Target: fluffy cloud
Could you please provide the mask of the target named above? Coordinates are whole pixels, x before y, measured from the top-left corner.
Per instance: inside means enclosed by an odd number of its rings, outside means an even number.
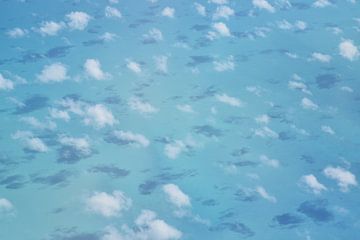
[[[162,186],[164,187],[162,188],[168,199],[171,203],[177,207],[181,208],[183,207],[187,207],[191,206],[190,199],[186,194],[182,192],[182,191],[177,185],[173,184],[167,184]]]
[[[234,97],[228,96],[227,94],[223,93],[224,94],[219,95],[221,94],[216,94],[215,97],[218,101],[226,104],[231,105],[229,106],[239,107],[243,106],[243,103],[238,99]]]
[[[117,139],[125,143],[140,147],[145,147],[149,146],[150,142],[145,136],[141,134],[137,134],[130,131],[114,131],[113,134]]]
[[[67,23],[70,28],[70,29],[77,30],[84,30],[87,26],[91,18],[91,16],[84,12],[75,11],[77,12],[72,12],[66,15]]]
[[[330,126],[322,125],[321,128],[322,131],[328,134],[333,135],[335,134],[335,132]]]
[[[271,159],[267,156],[265,155],[261,155],[260,158],[260,162],[265,165],[275,168],[278,168],[280,164],[279,161],[280,160],[275,159]]]
[[[331,5],[331,4],[332,3],[327,0],[316,0],[313,4],[314,7],[321,8]]]
[[[177,105],[176,108],[180,111],[188,113],[194,113],[194,111],[191,106],[192,105],[185,104],[183,105]]]
[[[264,0],[252,0],[252,4],[257,8],[266,10],[272,13],[276,12],[275,11],[275,9],[268,1]]]
[[[225,23],[221,22],[215,22],[217,23],[213,23],[212,27],[214,31],[209,31],[206,37],[211,40],[213,40],[219,37],[230,37],[231,35],[231,33],[229,29]]]
[[[278,28],[284,30],[289,30],[302,31],[306,29],[307,27],[307,23],[299,20],[293,23],[291,23],[286,20],[281,20],[283,21],[278,21],[277,24]]]
[[[53,21],[44,21],[46,22],[42,22],[38,30],[41,35],[44,36],[53,36],[57,35],[59,31],[63,29],[65,26],[63,22],[58,23]]]
[[[173,18],[175,13],[175,9],[170,7],[166,7],[162,10],[161,15],[166,17]]]
[[[105,192],[96,192],[94,193],[86,199],[86,210],[87,210],[94,213],[99,214],[105,217],[112,217],[119,216],[123,211],[127,210],[131,207],[132,203],[131,199],[125,196],[123,192],[119,191],[113,191],[113,193],[109,194]]]
[[[184,142],[180,140],[177,140],[172,143],[169,143],[165,145],[164,152],[167,157],[171,159],[176,159],[183,151],[187,151],[187,146]]]
[[[235,11],[231,8],[227,6],[218,6],[216,10],[214,14],[213,13],[213,18],[216,19],[224,18],[228,20],[229,18],[230,17],[234,15],[235,13]]]
[[[138,63],[129,59],[125,60],[127,61],[126,67],[133,72],[137,74],[141,73],[142,72],[141,65]]]
[[[349,171],[346,170],[340,167],[336,167],[328,166],[323,171],[324,174],[329,178],[337,181],[338,185],[339,186],[341,191],[346,192],[348,191],[350,186],[357,186],[356,176]]]
[[[156,213],[150,210],[142,210],[141,214],[138,217],[135,221],[135,226],[130,228],[126,225],[123,225],[120,231],[113,227],[107,227],[104,235],[101,240],[153,240],[177,240],[182,237],[182,233],[178,230],[164,221],[164,220],[158,218]]]
[[[155,113],[159,111],[160,110],[156,108],[149,103],[147,102],[145,102],[140,99],[136,97],[132,97],[128,100],[128,104],[131,109],[143,114],[148,114]]]
[[[105,9],[105,16],[108,18],[121,18],[122,16],[121,12],[116,8],[115,7],[107,6]]]
[[[304,83],[300,81],[297,81],[301,79],[296,79],[296,81],[289,81],[288,83],[288,87],[291,89],[301,90],[303,92],[308,94],[312,94],[311,93],[308,89],[305,83]]]
[[[7,79],[0,73],[0,90],[12,90],[14,88],[14,84],[11,80]]]
[[[234,70],[235,67],[234,58],[231,54],[226,60],[220,61],[215,61],[213,62],[215,71],[220,72],[232,70]]]
[[[143,35],[143,42],[146,43],[155,43],[163,40],[163,36],[161,31],[160,30],[156,28],[151,28],[148,33],[144,34]]]
[[[20,122],[21,121],[30,125],[35,128],[39,129],[46,130],[46,129],[51,130],[56,128],[56,124],[54,122],[50,121],[44,122],[40,121],[36,118],[31,116],[26,116],[28,117],[24,117],[20,118]]]
[[[311,100],[307,98],[303,98],[301,102],[301,106],[305,109],[313,110],[317,110],[318,109],[318,105],[316,104]]]
[[[320,62],[327,63],[331,61],[331,56],[329,55],[324,54],[316,52],[315,51],[312,55],[312,59],[315,60],[319,61]]]
[[[95,104],[97,105],[88,106],[86,109],[85,117],[83,122],[87,125],[92,125],[98,128],[101,128],[107,126],[105,125],[113,126],[117,121],[110,110],[103,105],[101,104]]]
[[[311,175],[306,175],[302,176],[300,180],[302,184],[304,184],[306,188],[307,188],[313,192],[315,194],[319,194],[323,191],[326,191],[327,189],[324,185],[320,183],[314,175],[310,174]]]
[[[202,5],[198,3],[194,3],[196,11],[197,11],[199,15],[204,16],[206,16],[206,8]]]
[[[14,211],[14,207],[13,205],[8,199],[4,198],[0,198],[0,217],[3,214],[8,214],[13,212]]]
[[[61,119],[65,121],[66,122],[68,122],[70,119],[70,117],[67,111],[59,110],[55,108],[50,108],[49,111],[50,117],[56,119]]]
[[[47,152],[48,150],[48,148],[46,144],[39,138],[34,136],[31,132],[27,131],[17,131],[16,133],[12,135],[13,140],[14,139],[18,139],[24,142],[25,146],[25,148],[31,151],[38,152]]]
[[[358,49],[357,46],[355,46],[352,40],[346,39],[339,44],[339,47],[340,55],[345,58],[351,61],[352,61],[356,60],[359,56],[360,54]]]
[[[277,201],[277,199],[273,196],[272,196],[261,186],[257,186],[259,187],[256,187],[255,191],[263,198],[273,203],[276,203]]]
[[[25,36],[28,32],[26,29],[16,28],[14,28],[10,30],[5,33],[11,38],[20,38]]]
[[[98,59],[87,59],[84,64],[84,69],[87,75],[97,80],[103,80],[109,77],[109,74],[102,71],[104,70],[101,69],[101,65]]]
[[[50,65],[45,65],[40,74],[37,75],[37,77],[40,81],[44,83],[61,82],[69,78],[67,75],[67,68],[64,64],[57,62],[59,63],[54,63]]]
[[[90,155],[92,151],[91,152],[91,147],[89,142],[87,138],[76,138],[63,135],[59,137],[59,143],[65,146],[68,146],[73,148],[78,151],[84,156]]]
[[[258,129],[256,129],[254,130],[254,134],[257,136],[259,136],[263,138],[277,138],[279,137],[278,133],[277,133],[268,127],[266,126],[263,127]]]

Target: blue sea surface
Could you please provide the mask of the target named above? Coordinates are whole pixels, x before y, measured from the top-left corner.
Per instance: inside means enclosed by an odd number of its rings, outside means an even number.
[[[153,0],[0,0],[0,240],[175,240],[179,239],[330,240],[360,240],[360,193],[358,179],[360,175],[360,8],[358,0],[199,0],[195,1]]]

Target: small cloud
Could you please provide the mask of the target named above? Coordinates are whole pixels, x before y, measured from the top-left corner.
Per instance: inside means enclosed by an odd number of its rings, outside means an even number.
[[[14,207],[12,203],[7,199],[5,198],[0,198],[0,216],[4,215],[11,214],[14,212]]]
[[[91,18],[91,16],[84,12],[74,11],[76,12],[72,12],[66,15],[65,18],[67,19],[67,23],[71,30],[84,30],[87,26]]]
[[[105,106],[101,104],[95,104],[97,105],[88,106],[85,111],[85,115],[84,122],[87,125],[92,125],[98,128],[102,128],[108,125],[112,126],[117,123],[117,121],[110,110]]]
[[[143,43],[148,44],[155,43],[159,42],[163,40],[163,36],[161,31],[160,30],[156,28],[151,28],[148,33],[144,34],[143,35]]]
[[[195,8],[199,15],[204,16],[206,16],[206,9],[204,5],[203,7],[203,5],[196,2],[197,3],[194,3]]]
[[[39,28],[37,31],[43,36],[56,36],[60,30],[62,30],[65,26],[66,25],[62,22],[58,23],[53,21],[46,21],[41,23]]]
[[[225,23],[221,22],[215,22],[217,23],[213,23],[212,27],[214,31],[209,31],[206,37],[211,40],[213,40],[219,37],[230,37],[231,35],[231,33],[229,29]]]
[[[327,189],[324,185],[320,183],[314,175],[310,174],[308,175],[306,175],[302,176],[300,180],[301,184],[304,184],[304,187],[308,188],[310,190],[315,194],[319,194],[323,191],[326,191]]]
[[[255,191],[263,198],[273,203],[276,203],[277,201],[277,199],[273,196],[270,195],[262,186],[258,186]]]
[[[322,131],[328,134],[333,135],[335,134],[335,132],[330,126],[322,125],[321,128]]]
[[[144,135],[131,132],[132,131],[113,131],[113,135],[116,139],[116,140],[121,142],[123,144],[128,144],[132,145],[136,147],[148,147],[150,143],[150,142]]]
[[[105,192],[96,192],[94,193],[86,199],[86,210],[93,213],[99,214],[105,217],[112,217],[119,216],[122,212],[127,210],[131,207],[132,203],[131,199],[127,197],[126,197],[124,193],[120,191],[112,191],[114,192],[109,194]]]
[[[31,132],[27,131],[17,131],[16,133],[12,135],[12,138],[21,140],[25,145],[25,149],[34,152],[38,152],[43,153],[48,151],[49,150],[46,144],[39,138],[34,136]]]
[[[301,102],[301,106],[305,109],[312,110],[317,110],[319,108],[317,104],[316,104],[311,100],[305,97],[306,98],[303,98]]]
[[[339,187],[342,192],[346,192],[349,191],[349,187],[352,186],[357,186],[356,176],[349,171],[346,170],[340,167],[336,167],[328,166],[323,171],[324,174],[329,178],[337,181]]]
[[[233,70],[234,70],[235,67],[234,58],[231,54],[226,60],[219,61],[215,61],[213,62],[215,71],[220,72],[228,71]]]
[[[155,113],[159,111],[160,110],[156,108],[149,103],[147,102],[145,102],[140,99],[136,97],[132,97],[128,100],[128,104],[131,109],[143,114],[148,114]]]
[[[360,54],[358,49],[357,46],[355,46],[352,40],[346,39],[339,44],[339,47],[340,55],[345,58],[351,61],[352,61],[356,60],[359,56]]]
[[[174,18],[175,10],[175,9],[170,7],[166,7],[162,10],[161,15],[163,16],[171,18]]]
[[[97,80],[102,80],[106,79],[110,77],[110,74],[108,73],[103,72],[103,71],[101,68],[101,64],[99,60],[97,59],[87,59],[84,64],[84,69],[87,75]]]
[[[280,164],[279,160],[275,159],[271,159],[267,156],[265,155],[261,155],[260,158],[260,162],[265,165],[275,168],[277,168],[281,165]]]
[[[67,66],[66,66],[63,64],[58,62],[50,65],[45,65],[43,69],[40,74],[37,75],[37,77],[40,81],[44,83],[48,83],[61,82],[69,78],[67,75]]]
[[[117,8],[109,6],[108,5],[105,9],[105,16],[108,18],[122,18],[122,14],[121,13]]]
[[[91,155],[92,152],[90,144],[87,138],[78,138],[70,137],[65,135],[61,135],[58,140],[61,145],[74,148],[74,150],[78,151],[83,156],[87,156]]]
[[[215,13],[213,15],[213,19],[218,19],[223,18],[227,20],[236,13],[235,12],[232,8],[231,8],[227,6],[219,6],[218,8],[217,6]]]
[[[70,119],[70,117],[67,111],[59,110],[55,108],[50,108],[49,111],[50,117],[54,119],[61,119],[65,121],[66,122],[68,122]]]
[[[141,73],[142,72],[141,65],[138,63],[129,59],[125,60],[127,61],[126,67],[130,70],[137,74]]]
[[[168,57],[163,55],[159,56],[156,56],[154,57],[156,68],[158,72],[163,74],[167,74],[168,70]]]
[[[191,204],[189,196],[184,193],[177,185],[173,184],[167,184],[162,186],[164,187],[162,188],[164,192],[167,196],[168,200],[174,205],[179,208],[192,206],[191,205]]]
[[[327,0],[316,0],[313,4],[314,7],[318,8],[322,8],[332,5],[331,2],[330,2]]]
[[[14,83],[10,80],[6,78],[0,73],[0,90],[10,90],[14,89]]]
[[[180,111],[187,113],[194,113],[194,111],[191,106],[192,105],[185,104],[183,105],[177,105],[176,108]]]
[[[312,59],[320,62],[327,63],[331,61],[331,56],[329,55],[316,52],[315,51],[312,55]]]
[[[12,29],[11,29],[6,32],[6,35],[10,37],[11,38],[21,38],[27,35],[28,34],[28,30],[24,29],[22,29],[17,27]]]
[[[275,9],[268,1],[264,0],[252,0],[252,2],[253,6],[257,8],[266,10],[272,13],[276,12],[275,11]]]
[[[244,105],[243,102],[242,103],[239,99],[226,95],[228,94],[223,93],[223,94],[219,95],[221,94],[216,94],[215,97],[218,101],[229,105],[232,106],[236,107],[240,107]]]

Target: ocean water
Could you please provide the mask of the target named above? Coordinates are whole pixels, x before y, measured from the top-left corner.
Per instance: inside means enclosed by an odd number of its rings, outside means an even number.
[[[201,239],[354,240],[360,239],[360,193],[357,178],[360,174],[359,78],[360,74],[360,8],[357,0],[246,0],[200,0],[196,1],[146,0],[65,0],[0,0],[0,240],[146,240]]]

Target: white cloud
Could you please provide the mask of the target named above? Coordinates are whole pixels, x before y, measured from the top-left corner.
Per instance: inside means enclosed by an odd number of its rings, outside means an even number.
[[[154,58],[156,66],[157,71],[160,73],[166,74],[168,71],[168,57],[163,55],[159,56],[155,56]]]
[[[66,15],[67,23],[70,28],[74,30],[84,30],[87,26],[91,18],[91,16],[84,12],[74,11],[76,12],[72,12]]]
[[[263,114],[261,115],[256,117],[255,120],[257,123],[262,124],[268,124],[270,122],[270,118],[267,114]]]
[[[163,16],[171,18],[174,18],[175,10],[175,9],[170,7],[166,7],[162,10],[161,15]]]
[[[177,240],[182,237],[182,233],[178,230],[172,226],[168,224],[163,220],[158,218],[155,212],[148,210],[142,210],[141,214],[138,217],[135,221],[136,226],[131,228],[126,225],[123,225],[120,231],[115,228],[110,226],[105,229],[105,235],[100,239],[103,240],[164,240]]]
[[[3,214],[8,214],[13,212],[14,211],[14,207],[13,205],[8,199],[4,198],[0,198],[0,217],[2,213]]]
[[[282,20],[277,22],[277,26],[279,29],[286,30],[291,30],[302,31],[306,29],[307,27],[307,23],[299,20],[293,23],[291,23],[286,20]]]
[[[252,4],[257,8],[266,10],[272,13],[276,12],[275,11],[275,9],[268,1],[264,0],[252,0]]]
[[[105,9],[105,16],[108,18],[122,18],[122,14],[121,13],[117,8],[109,6],[108,5]]]
[[[102,41],[103,40],[107,42],[115,40],[115,38],[118,36],[114,33],[106,32],[99,37]]]
[[[301,106],[305,109],[313,110],[317,110],[318,109],[318,105],[316,104],[311,100],[305,97],[306,98],[303,98],[301,102]]]
[[[146,114],[155,113],[159,111],[160,110],[156,108],[149,103],[147,102],[145,102],[136,97],[132,97],[128,100],[128,104],[131,109],[134,110],[143,114]]]
[[[213,62],[215,71],[220,72],[234,70],[235,67],[234,58],[231,54],[226,60],[219,61],[215,61]]]
[[[351,93],[355,91],[350,87],[348,86],[342,86],[340,89],[343,91]]]
[[[86,199],[86,210],[87,210],[94,213],[99,214],[105,217],[112,217],[119,216],[123,211],[127,210],[131,207],[132,203],[131,199],[127,197],[126,197],[124,193],[120,191],[113,191],[113,193],[109,194],[105,192],[96,192],[94,193]]]
[[[47,146],[40,138],[33,136],[33,134],[31,132],[27,131],[17,131],[16,133],[12,135],[13,140],[14,139],[18,139],[24,142],[26,149],[36,152],[46,152],[48,151],[48,147]]]
[[[191,206],[191,204],[189,196],[184,193],[177,185],[173,184],[167,184],[162,186],[164,187],[162,188],[164,192],[167,196],[168,200],[177,207],[181,208],[182,207],[187,207]]]
[[[177,140],[172,143],[169,143],[165,145],[164,152],[167,157],[171,159],[176,159],[183,151],[187,151],[187,146],[184,142],[180,140]]]
[[[209,0],[209,2],[216,4],[223,5],[223,4],[227,4],[228,2],[228,0]]]
[[[227,94],[223,93],[224,94],[219,95],[221,94],[216,94],[215,96],[218,101],[226,104],[231,105],[229,106],[239,107],[243,106],[243,103],[238,99],[234,97],[228,96]]]
[[[280,164],[279,161],[280,160],[275,159],[271,159],[267,156],[265,155],[261,155],[260,158],[261,163],[268,166],[275,168],[278,168]]]
[[[235,11],[231,8],[227,6],[218,6],[214,14],[213,15],[213,19],[217,19],[224,18],[228,20],[229,18],[230,17],[234,15],[235,13]]]
[[[22,29],[17,27],[15,28],[14,28],[6,32],[7,35],[11,38],[20,38],[25,36],[28,32],[26,29]]]
[[[256,129],[254,130],[254,134],[257,136],[259,136],[263,138],[268,138],[266,137],[273,138],[277,138],[279,137],[278,133],[277,133],[268,127],[266,126],[263,127],[258,129]]]
[[[258,186],[255,191],[263,198],[273,203],[276,203],[277,201],[277,199],[273,196],[272,196],[268,193],[267,192],[262,186]]]
[[[322,62],[327,63],[331,61],[331,56],[329,55],[316,52],[315,52],[313,53],[312,54],[312,59]]]
[[[90,144],[87,138],[78,138],[70,137],[65,135],[61,135],[58,140],[61,145],[72,147],[78,151],[83,155],[90,155],[92,151],[91,148]]]
[[[150,142],[145,136],[141,134],[137,134],[130,131],[114,131],[113,134],[118,140],[126,142],[138,147],[148,147],[150,143]]]
[[[37,77],[40,81],[44,83],[61,82],[69,78],[67,75],[67,67],[63,64],[58,62],[50,65],[45,65],[40,74],[37,75]]]
[[[68,122],[70,119],[70,117],[67,111],[59,110],[55,108],[50,108],[49,111],[50,117],[56,119],[61,119],[65,121],[66,122]]]
[[[111,75],[102,71],[104,70],[101,69],[101,64],[99,60],[97,59],[87,59],[84,64],[84,69],[88,76],[89,76],[97,80],[103,80],[109,77]]]
[[[57,35],[59,31],[63,29],[65,27],[63,22],[58,23],[53,21],[44,21],[46,22],[42,22],[39,29],[38,30],[41,35],[44,36],[48,35],[49,36],[53,36]]]
[[[47,129],[51,130],[56,128],[56,124],[53,122],[52,121],[44,122],[39,121],[37,118],[30,116],[26,116],[28,117],[21,117],[20,120],[21,121],[30,125],[35,128],[42,129]]]
[[[307,23],[303,21],[296,21],[294,25],[296,29],[301,30],[305,30],[307,27]]]
[[[331,179],[336,180],[341,191],[346,192],[348,191],[350,186],[357,186],[356,176],[349,171],[346,170],[340,167],[336,167],[328,166],[323,171],[326,176]]]
[[[328,134],[333,135],[335,134],[335,131],[329,126],[322,125],[321,128],[322,131]]]
[[[84,122],[86,125],[92,125],[98,128],[101,128],[107,126],[105,125],[113,126],[117,121],[110,110],[105,107],[104,105],[100,104],[95,104],[97,105],[88,106],[86,109],[85,115]]]
[[[143,39],[145,43],[151,43],[158,42],[163,40],[163,36],[161,31],[160,30],[156,28],[151,28],[153,29],[150,29],[148,33],[144,34],[143,35]]]
[[[208,36],[211,40],[219,36],[224,37],[230,37],[231,35],[231,33],[229,29],[225,23],[221,22],[215,22],[217,23],[213,23],[212,28],[216,31],[214,32],[209,32]]]
[[[309,189],[315,194],[319,194],[323,191],[326,191],[327,189],[324,185],[320,183],[314,175],[310,174],[311,175],[306,175],[302,176],[300,180],[302,184],[305,184],[305,187]]]
[[[289,81],[288,83],[288,87],[291,89],[301,90],[303,92],[309,94],[311,94],[311,92],[310,92],[305,84],[305,83],[298,81]]]
[[[355,46],[352,40],[346,39],[339,44],[339,47],[340,55],[345,58],[351,61],[352,61],[356,60],[359,56],[360,54],[358,49],[357,46]]]
[[[127,68],[137,74],[138,74],[142,72],[141,65],[138,63],[129,59],[125,60],[127,61],[127,65],[126,63]]]
[[[0,73],[0,90],[12,90],[14,88],[14,84],[11,80],[7,79]]]
[[[191,106],[192,105],[185,104],[183,105],[177,105],[176,108],[180,111],[188,113],[194,113],[194,111]]]
[[[316,0],[313,4],[314,7],[321,8],[331,5],[331,4],[332,3],[327,0]]]
[[[206,16],[206,8],[202,5],[196,2],[197,3],[194,3],[196,10],[197,11],[199,15],[204,16]]]

